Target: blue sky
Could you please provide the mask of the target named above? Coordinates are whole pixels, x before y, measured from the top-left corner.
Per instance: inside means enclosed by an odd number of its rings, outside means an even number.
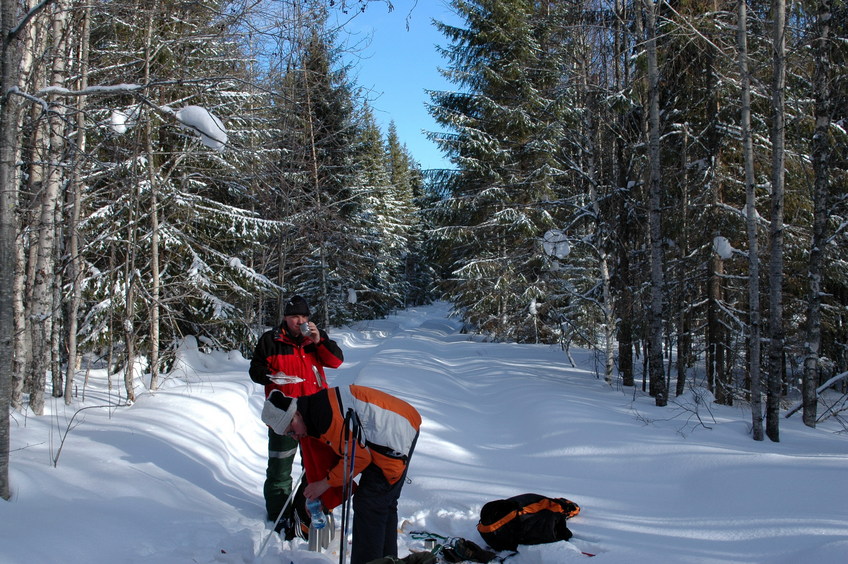
[[[394,120],[401,141],[424,169],[450,167],[449,163],[435,145],[426,138],[422,130],[435,131],[440,129],[427,111],[425,103],[430,101],[424,89],[451,90],[455,87],[446,81],[437,70],[447,63],[436,51],[435,45],[448,46],[448,41],[431,23],[432,19],[456,23],[460,21],[444,0],[391,0],[395,10],[389,12],[386,3],[372,0],[363,14],[358,14],[344,26],[352,35],[346,39],[352,44],[361,46],[353,73],[357,84],[371,91],[368,96],[376,118],[385,133],[390,122]],[[343,34],[339,40],[346,41]]]

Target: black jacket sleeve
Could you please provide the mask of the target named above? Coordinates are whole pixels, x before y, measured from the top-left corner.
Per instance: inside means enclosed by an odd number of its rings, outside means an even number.
[[[250,379],[254,382],[261,385],[267,385],[270,381],[268,372],[267,357],[267,349],[265,341],[267,340],[267,334],[263,334],[258,341],[252,358],[250,362],[249,373]]]

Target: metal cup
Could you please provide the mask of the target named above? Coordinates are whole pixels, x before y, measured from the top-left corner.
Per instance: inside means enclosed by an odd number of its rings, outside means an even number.
[[[307,337],[311,335],[311,331],[308,323],[303,323],[299,325],[300,331],[303,336]]]

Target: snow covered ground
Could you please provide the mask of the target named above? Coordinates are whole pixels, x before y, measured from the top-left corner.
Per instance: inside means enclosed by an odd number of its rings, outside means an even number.
[[[592,563],[848,563],[848,435],[833,423],[814,430],[802,426],[800,414],[781,422],[781,443],[751,441],[749,411],[697,401],[692,392],[659,409],[643,393],[609,387],[596,377],[589,352],[572,351],[579,367],[571,368],[559,347],[485,343],[458,332],[459,324],[447,318],[447,304],[406,310],[390,318],[330,330],[346,353],[345,365],[329,374],[331,385],[355,383],[381,388],[416,405],[425,421],[399,508],[404,530],[424,530],[483,543],[475,529],[481,506],[488,501],[527,492],[570,498],[583,508],[569,523],[574,541],[524,547],[508,564],[553,564],[586,560],[581,551],[595,554]],[[266,449],[265,429],[259,420],[263,391],[246,377],[248,363],[239,353],[205,353],[186,345],[180,366],[154,394],[141,391],[132,407],[109,408],[103,373],[93,371],[82,402],[82,382],[73,406],[50,399],[48,416],[12,415],[11,502],[0,502],[0,564],[226,563],[322,564],[339,561],[337,542],[325,553],[308,552],[304,541],[284,542],[273,534],[260,557],[256,554],[268,535],[261,495]],[[423,548],[423,542],[400,533],[400,555]]]

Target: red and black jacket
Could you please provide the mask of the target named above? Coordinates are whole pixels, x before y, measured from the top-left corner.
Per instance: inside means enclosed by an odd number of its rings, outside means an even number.
[[[266,398],[273,389],[278,389],[291,398],[312,394],[328,387],[323,367],[336,368],[341,365],[344,359],[342,351],[335,341],[331,340],[325,331],[320,330],[321,340],[317,345],[310,340],[299,335],[293,336],[282,326],[266,332],[259,339],[250,363],[249,374],[252,381],[264,385]],[[278,384],[271,381],[269,377],[278,373],[301,378],[302,382],[287,384]]]

